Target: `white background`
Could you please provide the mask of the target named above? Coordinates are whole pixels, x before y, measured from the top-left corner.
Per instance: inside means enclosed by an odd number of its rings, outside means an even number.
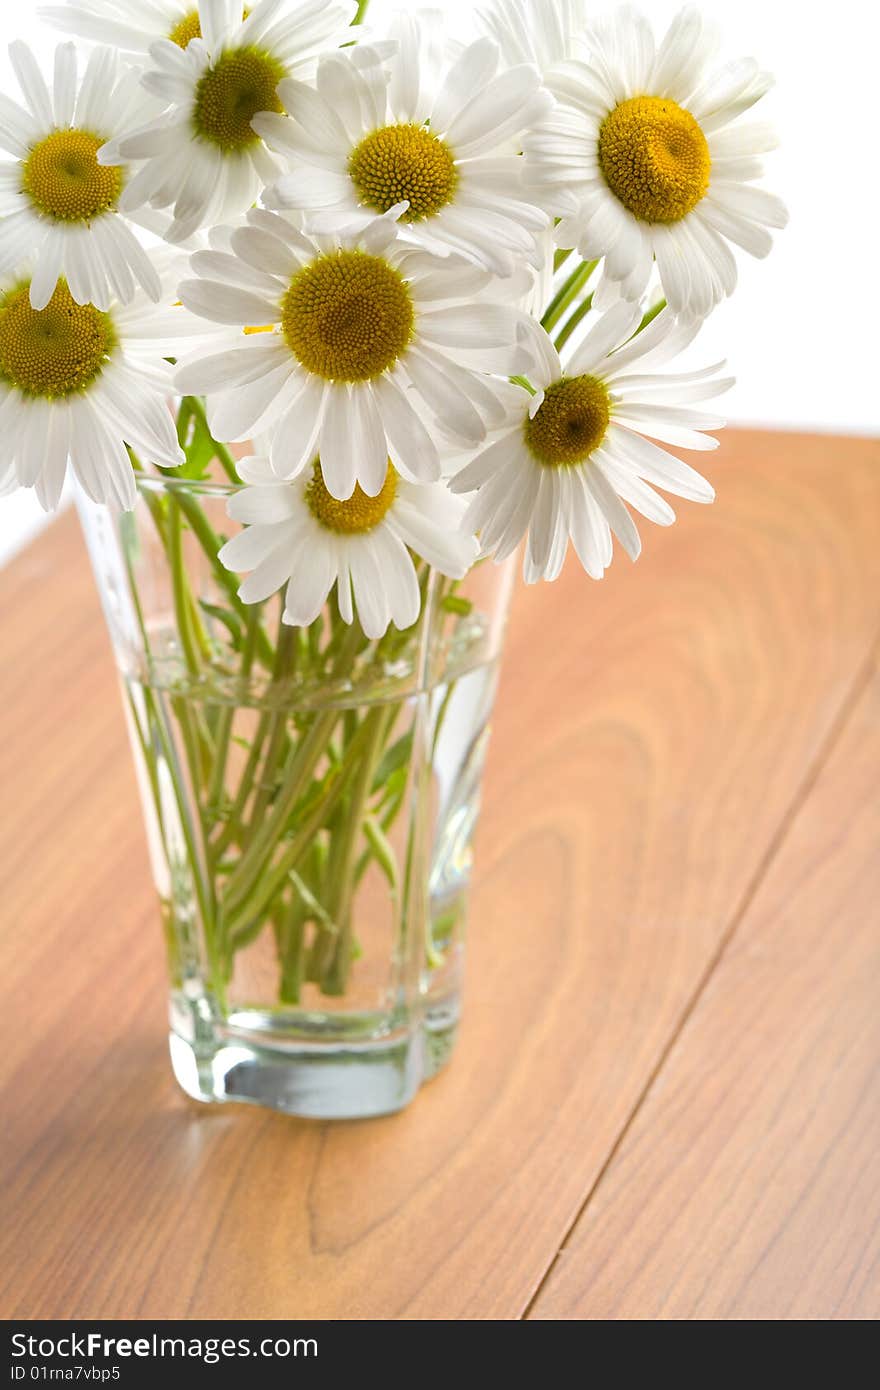
[[[741,257],[741,286],[735,297],[717,311],[703,332],[709,359],[726,354],[739,381],[724,407],[730,420],[776,426],[880,434],[877,333],[878,188],[880,184],[880,135],[877,54],[880,47],[880,14],[874,0],[802,0],[797,4],[773,0],[702,0],[701,8],[721,21],[726,56],[753,55],[777,76],[777,90],[762,104],[779,127],[782,146],[768,158],[768,186],[781,193],[790,206],[791,222],[768,260],[759,264]],[[4,47],[12,38],[25,37],[45,56],[56,39],[29,6],[9,4],[3,12],[0,90],[18,96]],[[29,493],[0,500],[0,561],[31,534],[42,518]],[[445,0],[456,36],[464,37],[471,25],[472,0]],[[680,6],[674,0],[644,0],[641,7],[662,26]],[[377,20],[394,7],[394,0],[373,0],[370,17]],[[608,7],[597,1],[594,13]]]

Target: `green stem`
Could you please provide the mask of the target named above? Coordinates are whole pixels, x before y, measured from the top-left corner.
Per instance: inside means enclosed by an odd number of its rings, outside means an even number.
[[[555,338],[555,345],[558,351],[564,346],[577,326],[590,311],[592,307],[593,295],[589,294],[573,312]]]
[[[241,823],[247,801],[252,791],[256,770],[263,748],[271,717],[265,710],[261,715],[248,753],[248,757],[240,780],[238,789],[223,830],[217,839],[214,849],[214,857],[218,861],[233,842],[240,839],[242,832]]]
[[[255,827],[256,832],[229,879],[225,897],[225,908],[231,917],[238,917],[242,906],[266,870],[266,859],[281,841],[288,820],[313,779],[316,768],[326,752],[327,743],[340,713],[334,709],[315,715],[309,732],[294,748],[283,774],[282,788],[277,797],[271,813],[261,825]]]
[[[336,868],[336,881],[332,915],[338,926],[338,933],[333,944],[333,953],[327,973],[322,979],[322,988],[325,994],[338,996],[345,992],[352,959],[352,901],[356,880],[357,854],[376,767],[396,716],[396,709],[377,709],[365,718],[364,723],[371,722],[372,726],[366,745],[360,756],[360,765],[353,780],[351,794],[344,808],[345,825],[341,834],[341,851]]]
[[[164,809],[152,745],[152,734],[158,739],[173,792],[177,815],[187,854],[189,869],[201,919],[210,943],[213,918],[207,883],[202,881],[201,866],[194,831],[191,824],[185,783],[182,778],[172,736],[165,726],[164,713],[152,692],[142,680],[138,686],[144,705],[144,713],[150,738],[148,743],[132,694],[128,692],[132,721],[136,730],[152,792],[158,823],[169,865],[173,869]],[[145,659],[150,663],[150,644],[127,544],[123,549],[131,593],[143,643]]]
[[[184,514],[195,536],[209,560],[215,580],[225,592],[231,607],[243,623],[248,619],[248,608],[238,597],[239,577],[224,568],[217,556],[224,543],[214,530],[195,498],[189,495],[182,488],[174,492],[175,500]],[[256,634],[256,654],[262,664],[270,670],[274,659],[274,649],[265,631],[261,627]]]
[[[235,706],[226,704],[219,713],[215,735],[215,752],[214,765],[207,797],[207,811],[219,816],[224,796],[226,772],[230,739],[234,720]],[[252,668],[257,630],[259,624],[258,613],[254,608],[248,618],[248,627],[242,651],[241,680],[247,682]]]
[[[598,264],[597,260],[581,262],[567,278],[552,299],[541,319],[542,326],[549,332],[576,299],[590,278]]]
[[[635,337],[644,330],[662,311],[666,306],[667,302],[665,298],[662,298],[646,311],[636,331]]]
[[[223,542],[214,530],[196,499],[183,489],[170,489],[177,505],[183,513],[208,560],[215,580],[224,591],[230,606],[242,622],[246,622],[249,610],[238,597],[239,578],[226,569],[218,557]],[[154,495],[146,485],[141,494],[152,516],[158,532],[167,551],[168,541],[164,524],[165,513],[161,499]],[[265,632],[259,628],[256,639],[256,648],[261,664],[270,669],[274,658],[274,650]],[[128,449],[134,470],[143,477],[149,478],[134,450]]]
[[[307,911],[295,890],[279,932],[279,955],[282,965],[279,1002],[287,1004],[299,1004],[305,976]]]
[[[230,481],[235,484],[241,484],[241,480],[237,470],[237,464],[234,456],[226,445],[216,440],[211,431],[207,416],[205,405],[202,399],[196,395],[182,398],[181,407],[181,414],[185,405],[188,409],[189,415],[197,420],[210,440],[216,457]]]
[[[269,742],[262,773],[258,781],[258,788],[250,817],[251,826],[254,831],[260,824],[274,791],[278,761],[288,745],[287,714],[284,709],[274,712],[269,721],[270,727]],[[296,631],[291,627],[283,624],[282,619],[276,645],[276,655],[272,676],[273,688],[293,674],[297,647]]]
[[[181,512],[176,499],[173,499],[168,518],[167,543],[172,575],[173,594],[182,649],[190,674],[198,675],[201,665],[201,658],[207,650],[207,640],[202,631],[201,640],[197,637],[191,596],[184,563]]]
[[[369,728],[367,719],[349,748],[349,757],[344,765],[328,774],[323,791],[306,813],[279,860],[270,867],[260,858],[266,847],[261,844],[259,854],[255,854],[253,863],[248,865],[249,875],[240,875],[234,898],[228,899],[225,906],[228,929],[232,937],[249,923],[259,917],[283,886],[321,827],[327,824],[344,794],[357,765]],[[290,786],[290,810],[302,794],[306,778],[299,776]],[[314,724],[312,733],[331,716],[325,714]],[[277,837],[275,833],[268,837],[270,844],[274,844]],[[315,755],[315,762],[320,757],[320,749]],[[332,719],[338,718],[338,712],[333,712]]]

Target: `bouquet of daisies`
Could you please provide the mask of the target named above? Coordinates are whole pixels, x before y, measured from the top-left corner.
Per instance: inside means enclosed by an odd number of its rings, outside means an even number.
[[[570,546],[589,576],[602,578],[616,538],[633,560],[640,546],[635,514],[666,526],[675,516],[664,494],[709,503],[713,488],[678,453],[714,449],[720,418],[703,404],[731,386],[721,364],[679,365],[705,318],[737,285],[737,251],[764,257],[786,211],[759,183],[773,132],[750,116],[771,82],[752,59],[719,60],[715,29],[688,7],[660,38],[632,7],[598,18],[579,0],[484,0],[469,42],[447,31],[441,12],[408,7],[382,23],[348,0],[66,0],[41,12],[66,35],[46,72],[22,42],[10,48],[21,96],[0,96],[0,491],[31,487],[46,510],[57,507],[68,470],[90,502],[123,513],[142,497],[172,570],[183,660],[190,678],[203,678],[220,636],[233,646],[241,679],[260,668],[275,680],[350,676],[359,660],[387,670],[404,659],[430,592],[464,618],[457,587],[474,566],[522,552],[526,582],[558,577]],[[136,708],[146,758],[165,755],[199,912],[213,923],[213,987],[223,992],[235,953],[264,920],[276,930],[285,998],[297,1000],[304,977],[340,993],[353,955],[350,903],[366,857],[396,874],[386,837],[402,802],[394,782],[411,753],[382,714],[269,715],[237,737],[228,711],[163,705],[147,691]],[[198,545],[224,601],[211,607],[193,591],[182,536]],[[218,525],[182,485],[223,481],[225,520]],[[158,774],[154,788],[167,831],[169,798]],[[181,479],[180,494],[156,492],[155,480]],[[277,603],[277,630],[264,616]]]
[[[168,400],[202,416],[218,444],[260,440],[260,453],[236,465],[224,449],[216,455],[245,485],[232,514],[248,528],[221,553],[224,565],[249,572],[244,601],[286,584],[288,622],[309,625],[335,585],[342,613],[374,635],[417,618],[412,553],[458,575],[481,550],[502,559],[526,536],[526,580],[558,575],[570,541],[586,572],[600,578],[611,559],[613,535],[633,557],[640,545],[630,510],[664,524],[674,515],[657,491],[709,502],[712,488],[662,445],[706,450],[719,420],[699,407],[730,384],[715,368],[675,371],[673,361],[736,282],[735,246],[763,257],[786,216],[778,198],[756,185],[773,132],[744,118],[771,83],[751,59],[716,64],[716,35],[695,10],[685,9],[658,43],[645,18],[629,8],[590,24],[578,0],[506,0],[477,14],[484,34],[465,45],[450,43],[436,11],[396,13],[382,33],[362,28],[363,9],[348,0],[219,0],[70,0],[43,13],[88,44],[59,43],[50,77],[20,41],[10,51],[22,98],[0,101],[0,416],[5,443],[2,485],[33,488],[45,508],[56,507],[68,466],[91,499],[126,509],[135,501],[134,469],[186,465]]]

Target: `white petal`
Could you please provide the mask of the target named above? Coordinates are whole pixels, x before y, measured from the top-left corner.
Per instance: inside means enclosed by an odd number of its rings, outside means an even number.
[[[539,90],[540,78],[535,69],[527,65],[521,65],[507,70],[480,89],[457,115],[445,132],[447,142],[461,159],[469,157],[484,149],[488,136],[491,143],[500,143],[504,137],[534,122],[539,116],[539,108],[529,109],[529,98]]]
[[[381,569],[368,535],[355,539],[346,549],[359,621],[367,637],[374,641],[384,635],[391,620],[391,615]]]
[[[297,515],[299,507],[295,489],[290,486],[276,484],[272,486],[255,486],[247,487],[230,497],[227,506],[228,515],[243,525],[262,523],[269,524],[283,522]]]
[[[589,332],[566,367],[570,376],[598,372],[602,376],[602,367],[609,353],[626,341],[638,327],[642,317],[642,306],[621,301],[605,312]]]
[[[282,525],[274,528],[279,535],[272,549],[267,552],[250,574],[239,587],[238,594],[243,603],[249,604],[263,602],[282,587],[289,580],[294,562],[294,547],[288,527]]]
[[[229,349],[223,352],[189,361],[179,367],[174,378],[175,388],[184,394],[209,394],[254,383],[270,371],[286,362],[288,356],[282,344],[272,334],[244,339],[255,346]]]
[[[310,534],[300,547],[286,593],[284,613],[284,622],[294,626],[309,626],[318,616],[337,577],[338,571],[332,543],[316,535]],[[342,597],[340,592],[340,610],[345,621]]]
[[[417,349],[413,348],[406,354],[405,365],[406,372],[432,412],[467,445],[475,446],[485,438],[486,430],[480,415],[451,379],[442,372],[442,359],[431,359],[420,354]]]
[[[4,94],[0,92],[0,146],[19,159],[27,158],[30,147],[39,139],[39,125],[31,113],[24,110]]]
[[[261,424],[267,425],[277,418],[283,407],[282,393],[294,373],[293,363],[284,362],[253,383],[228,391],[225,395],[208,397],[208,411],[212,433],[219,439],[229,441],[244,441],[259,432]]]
[[[52,130],[54,123],[54,114],[50,95],[34,55],[26,43],[21,40],[15,40],[9,46],[9,57],[21,90],[29,107],[43,128],[47,131]]]
[[[640,435],[612,425],[607,436],[608,446],[615,454],[620,453],[638,472],[639,476],[668,492],[694,502],[709,503],[714,500],[714,490],[707,480],[687,464]]]
[[[440,477],[441,465],[437,447],[400,385],[391,375],[387,374],[372,385],[378,400],[392,460],[395,466],[405,477],[418,482],[432,482]]]
[[[482,91],[494,76],[498,68],[499,54],[498,46],[490,39],[484,37],[473,42],[463,49],[455,63],[449,68],[441,88],[433,104],[431,114],[431,127],[439,134],[447,131],[458,112],[469,103],[475,93]]]
[[[420,588],[413,563],[404,543],[388,528],[380,526],[371,534],[372,548],[381,568],[383,587],[386,593],[391,620],[398,629],[405,630],[413,625],[418,619],[421,606]]]
[[[328,390],[319,440],[319,453],[324,480],[330,495],[342,501],[352,496],[357,479],[358,461],[352,447],[355,412],[351,404],[352,388],[347,385],[337,385]]]
[[[367,387],[352,390],[350,416],[352,434],[350,445],[356,463],[357,481],[364,492],[370,496],[377,496],[381,491],[386,479],[388,462],[388,447],[375,393]]]
[[[463,578],[476,558],[478,548],[473,536],[438,523],[431,518],[428,502],[425,512],[416,506],[411,494],[406,493],[401,486],[399,498],[388,515],[388,524],[395,534],[421,558],[447,576],[453,578]],[[429,495],[434,493],[433,485],[428,491]]]
[[[601,468],[610,485],[622,499],[648,519],[661,526],[672,525],[675,519],[675,514],[671,506],[648,485],[608,452],[603,450],[601,460],[594,456],[593,464]]]
[[[279,306],[254,293],[215,281],[185,280],[179,287],[179,297],[191,312],[214,322],[245,326],[261,326],[274,325],[280,318]]]
[[[54,89],[54,124],[58,127],[67,127],[72,124],[75,109],[77,80],[77,64],[76,49],[74,43],[64,43],[57,46],[55,54]]]
[[[605,516],[613,532],[631,559],[636,560],[641,550],[641,541],[634,521],[600,468],[588,465],[583,471],[583,476],[589,489]]]
[[[291,479],[297,476],[315,460],[323,419],[325,399],[330,393],[322,378],[304,374],[298,381],[296,394],[276,425],[271,444],[271,462],[273,470],[278,477]]]
[[[37,310],[42,310],[47,306],[55,290],[59,276],[62,272],[64,256],[64,232],[60,229],[53,227],[48,230],[41,247],[31,282],[29,295],[31,306]]]
[[[274,548],[278,538],[276,523],[250,525],[240,532],[224,545],[218,553],[218,558],[227,569],[237,572],[253,570]]]
[[[450,489],[454,494],[466,493],[481,487],[500,470],[502,470],[516,450],[522,426],[518,424],[512,437],[507,433],[496,440],[463,467],[449,482]]]

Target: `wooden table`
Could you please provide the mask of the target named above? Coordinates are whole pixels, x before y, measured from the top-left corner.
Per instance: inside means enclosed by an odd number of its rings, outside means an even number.
[[[495,730],[479,845],[465,1026],[457,1058],[405,1114],[373,1122],[322,1125],[241,1108],[198,1109],[175,1091],[166,1054],[162,948],[109,648],[74,519],[68,516],[0,576],[2,771],[3,1191],[0,1273],[3,1317],[260,1317],[508,1319],[875,1319],[880,1313],[880,467],[878,442],[739,432],[708,465],[720,497],[714,509],[689,508],[672,531],[649,530],[638,567],[619,555],[605,584],[593,586],[572,563],[559,583],[518,594]]]

